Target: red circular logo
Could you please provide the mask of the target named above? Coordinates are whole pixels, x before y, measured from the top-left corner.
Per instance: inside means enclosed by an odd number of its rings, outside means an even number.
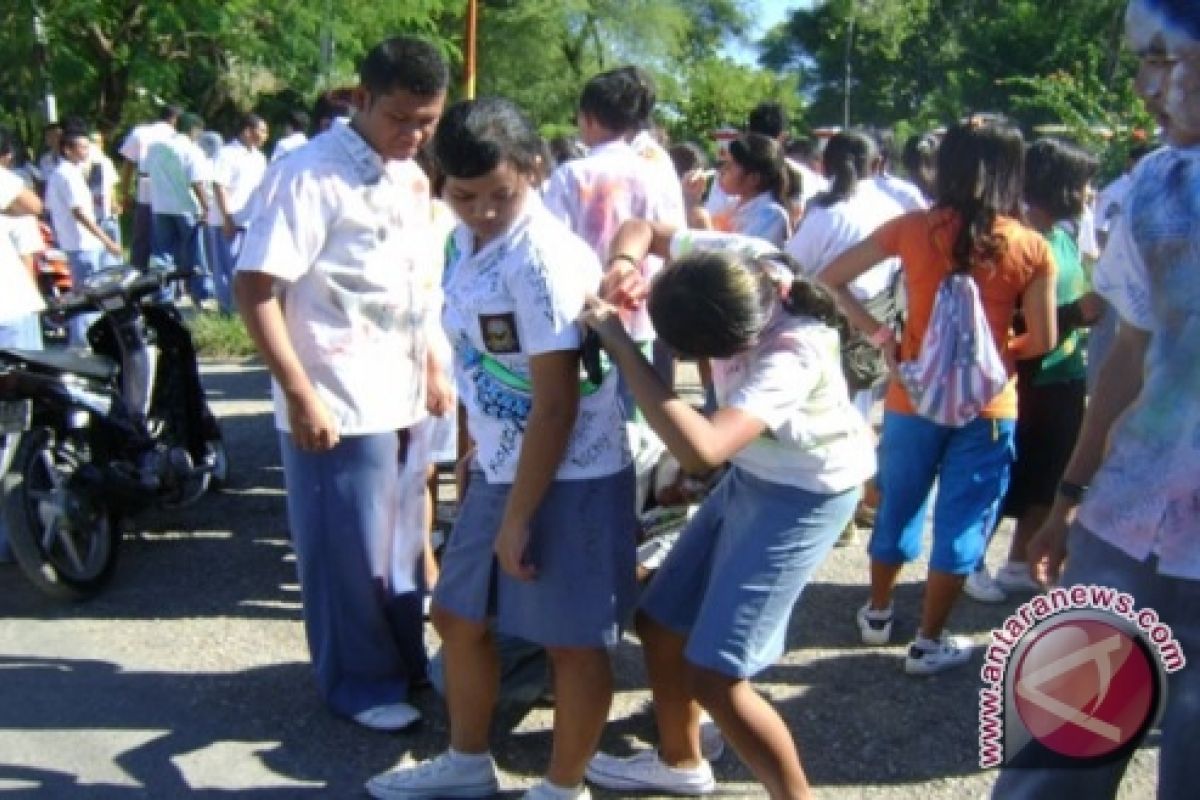
[[[1030,735],[1050,750],[1072,758],[1087,759],[1105,756],[1143,734],[1156,705],[1156,674],[1148,652],[1132,635],[1103,620],[1077,618],[1055,623],[1033,633],[1034,639],[1013,671],[1015,708]]]

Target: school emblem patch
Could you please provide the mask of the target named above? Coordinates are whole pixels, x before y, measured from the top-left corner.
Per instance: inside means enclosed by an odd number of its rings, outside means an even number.
[[[492,315],[479,315],[479,322],[483,341],[486,348],[490,353],[510,354],[520,352],[520,345],[514,313]]]

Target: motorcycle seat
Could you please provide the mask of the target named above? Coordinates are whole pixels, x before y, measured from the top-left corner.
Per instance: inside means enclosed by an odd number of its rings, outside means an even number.
[[[73,373],[101,381],[109,381],[115,377],[119,368],[118,364],[111,359],[101,355],[79,354],[61,350],[28,350],[3,347],[0,351],[0,358],[22,362],[32,367],[60,373]]]

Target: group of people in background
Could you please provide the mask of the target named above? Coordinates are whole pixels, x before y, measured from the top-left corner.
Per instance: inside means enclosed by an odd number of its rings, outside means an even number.
[[[357,86],[308,141],[304,115],[291,116],[268,169],[266,121],[247,113],[227,143],[204,143],[203,121],[174,107],[132,131],[119,148],[127,181],[137,180],[132,263],[142,268],[199,267],[192,297],[239,311],[270,372],[308,642],[320,694],[333,711],[373,730],[402,730],[421,718],[410,693],[428,682],[423,600],[442,644],[436,681],[450,711],[447,751],[371,778],[366,789],[376,798],[490,797],[500,786],[489,737],[514,641],[548,658],[555,714],[546,777],[524,795],[532,800],[589,798],[588,783],[624,791],[704,795],[717,789],[710,760],[728,743],[773,800],[811,797],[792,730],[751,681],[785,652],[788,622],[806,584],[835,545],[869,528],[866,598],[846,615],[868,647],[891,642],[899,573],[919,556],[932,504],[932,547],[917,631],[901,662],[906,673],[927,676],[968,662],[972,641],[946,631],[961,593],[988,603],[1062,579],[1123,587],[1167,622],[1187,653],[1200,646],[1196,507],[1200,507],[1196,204],[1200,194],[1200,12],[1174,0],[1132,0],[1128,31],[1142,64],[1137,87],[1161,125],[1164,146],[1091,200],[1098,162],[1080,147],[1049,137],[1032,141],[999,117],[972,117],[903,143],[873,130],[841,130],[822,143],[791,138],[782,106],[764,101],[709,168],[705,148],[655,136],[655,89],[646,71],[629,65],[591,76],[578,95],[578,142],[545,143],[523,110],[502,97],[447,103],[448,67],[433,45],[411,36],[386,39],[364,57]],[[120,254],[115,171],[98,159],[87,129],[67,120],[42,168],[53,231],[79,279]],[[677,542],[643,587],[638,584],[639,487],[665,451],[688,476],[710,478]],[[613,695],[609,651],[632,628],[644,648],[658,743],[625,759],[597,752]],[[1170,675],[1160,749],[1160,797],[1183,797],[1200,714],[1195,666]],[[428,420],[458,418],[459,511],[438,565],[431,564],[425,477],[435,458]],[[1124,761],[1077,769],[1005,770],[996,797],[1115,796]],[[673,383],[676,359],[697,360],[707,396],[701,409],[680,398]],[[1017,520],[1008,554],[995,577],[984,567],[989,540],[1004,517]],[[0,171],[0,204],[37,214],[37,199]]]

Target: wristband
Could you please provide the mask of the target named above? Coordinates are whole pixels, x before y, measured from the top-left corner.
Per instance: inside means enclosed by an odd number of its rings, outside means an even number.
[[[610,265],[617,261],[626,261],[637,270],[640,266],[640,261],[631,255],[624,253],[618,253],[609,257],[607,264]]]
[[[891,327],[885,324],[881,324],[868,338],[868,342],[876,348],[882,348],[885,344],[894,339],[894,332]]]
[[[1075,504],[1079,504],[1083,499],[1088,489],[1087,486],[1063,479],[1059,481],[1056,492],[1059,496]]]

